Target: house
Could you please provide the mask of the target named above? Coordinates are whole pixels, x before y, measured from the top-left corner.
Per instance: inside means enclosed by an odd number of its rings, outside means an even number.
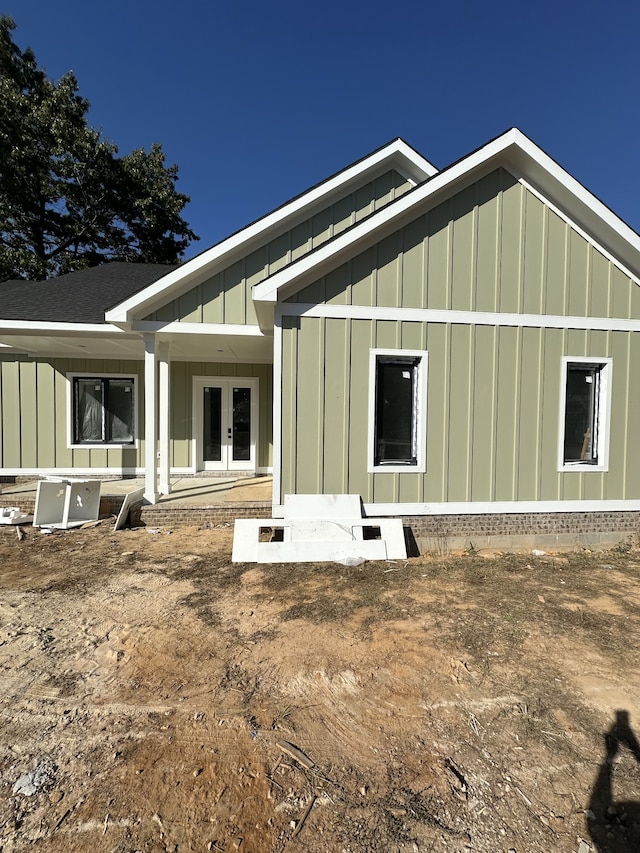
[[[89,474],[144,474],[148,503],[170,490],[169,476],[204,471],[273,472],[275,514],[287,493],[357,493],[371,515],[401,515],[417,526],[445,519],[465,536],[476,531],[545,531],[554,535],[637,529],[640,509],[640,390],[633,371],[640,362],[640,237],[520,131],[513,128],[440,172],[401,139],[391,142],[177,268],[114,263],[45,283],[8,283],[0,287],[0,475]]]

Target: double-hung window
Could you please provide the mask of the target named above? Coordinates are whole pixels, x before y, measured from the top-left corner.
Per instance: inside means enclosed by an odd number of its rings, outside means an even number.
[[[426,389],[427,351],[389,350],[371,350],[370,363],[369,439],[369,471],[402,472],[424,472],[426,453]]]
[[[609,435],[611,359],[565,357],[563,361],[559,459],[559,470],[607,470]]]
[[[73,445],[130,445],[135,443],[135,379],[131,377],[79,376],[70,376],[71,384],[72,409],[71,416]]]

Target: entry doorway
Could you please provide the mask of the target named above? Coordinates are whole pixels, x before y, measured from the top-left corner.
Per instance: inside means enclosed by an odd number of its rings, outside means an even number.
[[[195,457],[197,470],[242,471],[255,471],[257,466],[258,410],[258,379],[241,377],[195,377],[193,385]]]

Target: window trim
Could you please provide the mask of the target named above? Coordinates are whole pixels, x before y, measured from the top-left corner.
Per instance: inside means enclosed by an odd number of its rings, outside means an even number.
[[[561,360],[558,450],[558,472],[607,472],[609,464],[609,448],[611,405],[612,358],[608,357],[574,356],[563,356]],[[566,462],[564,458],[566,407],[566,389],[568,368],[570,364],[600,366],[599,398],[597,416],[598,428],[599,460],[597,464],[582,461]]]
[[[369,369],[369,401],[368,422],[367,473],[399,473],[410,474],[426,472],[427,397],[428,351],[424,350],[374,348],[370,350]],[[414,415],[416,452],[416,464],[375,464],[376,429],[376,388],[378,357],[419,360],[417,367],[417,386],[416,390],[417,410]]]
[[[67,449],[101,449],[105,450],[112,449],[137,449],[139,445],[138,424],[138,407],[139,403],[138,394],[138,376],[135,372],[123,373],[89,372],[70,372],[66,374],[67,384]],[[76,378],[88,379],[127,379],[132,380],[134,397],[133,408],[133,429],[134,441],[125,443],[121,442],[88,442],[78,443],[74,441],[74,382]]]

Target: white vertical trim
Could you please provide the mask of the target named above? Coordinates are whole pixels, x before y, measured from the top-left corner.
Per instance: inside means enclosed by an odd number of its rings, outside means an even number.
[[[394,349],[383,349],[375,348],[370,350],[369,373],[368,441],[367,462],[367,473],[424,473],[426,469],[426,439],[428,351],[422,350]],[[399,464],[381,465],[375,465],[375,425],[376,413],[375,408],[377,368],[377,360],[379,356],[420,359],[417,368],[417,381],[414,418],[415,422],[416,465],[403,465]]]
[[[272,499],[274,504],[280,504],[281,500],[282,476],[282,357],[283,341],[282,318],[282,308],[278,305],[275,310],[274,323],[273,376],[273,492]]]
[[[144,361],[145,381],[145,486],[144,499],[147,503],[154,504],[158,501],[157,482],[157,451],[156,447],[157,435],[157,417],[156,413],[157,407],[156,372],[157,360],[155,335],[144,335],[145,357]]]
[[[608,472],[611,402],[612,358],[605,358],[578,356],[563,356],[561,360],[560,393],[558,443],[558,472]],[[564,448],[566,405],[566,387],[568,364],[596,364],[601,367],[598,409],[597,413],[598,423],[598,442],[599,446],[598,455],[599,461],[597,465],[577,462],[566,463],[564,459]]]
[[[160,494],[167,495],[171,493],[170,474],[170,407],[171,403],[170,396],[170,370],[169,345],[167,341],[158,342],[157,350],[158,354],[159,388],[159,483],[158,490]]]

